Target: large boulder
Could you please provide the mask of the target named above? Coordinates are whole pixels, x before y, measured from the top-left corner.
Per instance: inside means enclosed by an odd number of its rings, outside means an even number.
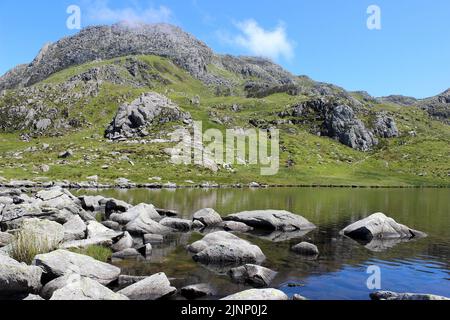
[[[91,238],[95,239],[95,238],[116,239],[122,236],[124,232],[115,231],[106,227],[100,223],[96,221],[89,221],[87,224],[87,231],[88,239]]]
[[[120,269],[114,266],[96,260],[90,257],[64,250],[57,250],[50,253],[38,255],[34,258],[33,265],[41,267],[44,271],[50,280],[64,275],[69,272],[76,273],[82,276],[90,278],[104,285],[107,285],[116,280],[120,274]]]
[[[187,231],[191,230],[192,225],[192,221],[183,219],[177,218],[166,217],[160,221],[160,224],[167,227],[180,231]]]
[[[270,285],[270,284],[277,274],[277,272],[267,268],[261,266],[250,264],[248,264],[243,266],[231,269],[229,273],[230,277],[236,282],[250,285],[254,287],[266,287]]]
[[[143,203],[138,205],[131,208],[125,212],[121,213],[114,213],[110,216],[110,220],[114,221],[122,225],[126,225],[135,219],[140,216],[145,216],[149,219],[156,220],[160,220],[161,217],[153,205],[145,204]]]
[[[238,301],[241,300],[256,301],[283,300],[281,301],[289,300],[288,296],[280,290],[272,289],[251,289],[231,295],[224,298],[222,300]]]
[[[210,284],[209,284],[204,283],[200,284],[191,285],[184,287],[180,290],[180,294],[187,299],[196,299],[208,296],[213,296],[216,294],[214,289],[212,288]]]
[[[86,277],[74,276],[72,281],[68,281],[65,286],[55,291],[52,296],[50,300],[78,301],[92,300],[96,301],[117,300],[129,300],[127,297],[119,293],[116,293],[96,281]]]
[[[3,247],[8,245],[13,241],[14,237],[12,234],[4,232],[0,232],[0,247]]]
[[[45,217],[46,213],[41,210],[39,204],[35,203],[22,203],[24,204],[15,205],[13,204],[5,205],[1,213],[0,218],[0,224],[3,228],[8,229],[14,229],[19,228],[24,219]]]
[[[117,293],[127,296],[130,300],[155,300],[170,296],[177,292],[176,288],[172,287],[167,277],[164,273],[158,273],[127,287]]]
[[[425,233],[412,229],[404,225],[398,223],[393,219],[388,217],[382,213],[376,213],[366,218],[356,222],[350,225],[341,231],[341,234],[364,243],[369,243],[375,239],[408,239],[426,237]]]
[[[120,107],[113,121],[106,131],[106,137],[111,140],[147,136],[146,129],[153,125],[163,124],[176,121],[190,121],[191,117],[189,113],[182,112],[180,108],[169,99],[164,96],[154,92],[148,92],[143,95],[129,104],[125,104]]]
[[[43,248],[56,248],[59,244],[63,242],[65,234],[63,226],[55,222],[34,218],[32,219],[27,219],[23,221],[21,229],[21,233],[23,236],[30,237],[38,244]]]
[[[226,221],[232,221],[241,222],[256,229],[276,230],[290,232],[298,230],[312,230],[316,226],[303,217],[286,211],[272,210],[258,210],[256,211],[250,211],[238,213],[230,215],[225,218]]]
[[[173,229],[166,227],[155,221],[151,219],[147,213],[142,213],[133,220],[126,225],[126,230],[132,234],[137,234],[141,235],[150,234],[158,234],[162,235],[167,234],[173,231]]]
[[[85,223],[78,215],[74,215],[72,218],[63,225],[64,231],[64,241],[69,241],[85,239],[86,238],[86,234],[87,228]]]
[[[319,255],[319,251],[316,245],[306,242],[302,242],[296,245],[291,248],[292,251],[301,255],[310,256],[315,256]]]
[[[2,296],[7,297],[13,295],[18,295],[32,293],[38,293],[41,288],[41,283],[42,269],[34,266],[30,266],[20,263],[13,259],[4,255],[0,254],[0,297]]]
[[[206,235],[203,239],[192,244],[188,248],[189,251],[195,254],[193,258],[196,261],[205,264],[234,264],[236,265],[250,263],[260,263],[265,260],[265,256],[259,247],[232,234],[224,231],[219,231]]]
[[[370,296],[372,300],[414,300],[418,301],[427,300],[427,301],[432,300],[450,300],[450,298],[448,297],[441,296],[429,294],[406,293],[398,293],[387,291],[378,291],[380,292],[371,293]]]
[[[219,213],[217,213],[214,209],[208,208],[197,211],[193,216],[193,221],[197,221],[201,222],[204,226],[213,226],[222,223],[222,219]]]
[[[99,202],[104,202],[105,208],[105,214],[107,218],[113,213],[121,212],[125,212],[133,207],[129,204],[123,201],[115,199],[103,199],[103,200]]]
[[[101,201],[105,199],[104,197],[100,196],[82,196],[84,197],[80,197],[82,208],[83,206],[83,209],[94,212],[99,211],[101,210],[102,206],[100,203]]]

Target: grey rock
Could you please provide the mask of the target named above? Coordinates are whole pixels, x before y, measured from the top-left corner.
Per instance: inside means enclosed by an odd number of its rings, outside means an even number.
[[[164,273],[159,273],[138,282],[118,292],[126,296],[131,300],[155,300],[163,298],[172,295],[176,293],[176,288],[172,287],[167,277]]]
[[[293,299],[291,300],[298,301],[307,301],[308,299],[298,294],[294,294],[293,297]]]
[[[385,240],[392,239],[409,239],[425,237],[427,235],[422,232],[408,228],[408,227],[398,223],[394,220],[381,213],[376,213],[368,217],[350,225],[341,231],[341,234],[363,242],[368,243],[374,239],[381,239]]]
[[[170,218],[169,217],[162,219],[160,222],[161,225],[180,231],[188,231],[190,230],[192,225],[192,221],[183,219],[175,218]]]
[[[150,234],[157,234],[164,235],[169,233],[173,231],[173,229],[166,227],[155,221],[150,218],[147,213],[141,213],[140,215],[126,225],[126,230],[132,234],[137,234],[141,235]]]
[[[80,249],[87,248],[91,246],[100,246],[111,247],[113,244],[113,240],[110,238],[105,238],[101,237],[99,238],[91,238],[87,239],[79,240],[68,241],[63,243],[60,248],[63,249]]]
[[[151,257],[153,250],[152,244],[148,243],[137,249],[137,250],[141,255],[147,259],[149,259]]]
[[[12,234],[3,232],[0,232],[0,247],[3,247],[8,245],[14,240],[14,236]]]
[[[183,287],[180,291],[181,295],[187,299],[196,299],[208,296],[214,296],[216,293],[214,289],[212,288],[210,284],[202,283],[203,284],[188,285],[190,286]]]
[[[136,249],[132,248],[128,248],[118,252],[115,252],[112,256],[113,260],[115,259],[122,260],[126,260],[133,259],[142,258],[142,256]]]
[[[48,300],[52,297],[54,292],[64,287],[72,281],[73,281],[74,277],[79,277],[79,275],[75,274],[69,272],[65,275],[57,278],[45,284],[42,288],[40,292],[40,296],[41,296],[47,300]]]
[[[120,200],[114,199],[105,199],[105,212],[107,219],[113,213],[121,212],[125,212],[130,209],[132,208],[132,206],[125,202]]]
[[[64,241],[71,241],[85,239],[86,237],[86,233],[87,229],[86,225],[82,219],[77,215],[74,215],[70,220],[63,225],[64,231]]]
[[[220,231],[206,235],[203,239],[188,246],[189,251],[195,254],[193,258],[196,261],[205,264],[235,264],[256,263],[260,263],[265,260],[265,256],[259,247],[239,238],[231,233]]]
[[[161,244],[164,242],[164,238],[162,235],[150,234],[145,234],[144,237],[144,244]]]
[[[118,281],[118,285],[123,288],[129,286],[145,279],[149,277],[145,276],[136,276],[124,275],[120,275]]]
[[[379,113],[373,123],[374,131],[379,137],[384,138],[391,138],[398,137],[399,135],[399,131],[396,124],[395,120],[391,117],[390,117],[385,113]]]
[[[305,242],[302,242],[292,247],[291,250],[296,253],[303,255],[311,256],[315,256],[319,255],[319,251],[317,247],[313,244]]]
[[[121,239],[111,246],[111,249],[115,252],[117,252],[132,248],[134,243],[133,239],[129,233],[127,232],[125,232],[122,237]]]
[[[64,159],[69,158],[73,156],[73,151],[69,150],[62,152],[58,155],[58,158]]]
[[[55,222],[33,218],[24,220],[22,224],[21,229],[22,234],[33,237],[36,244],[40,246],[40,248],[44,249],[48,247],[52,248],[56,248],[59,244],[63,242],[65,234],[63,226]]]
[[[41,282],[42,270],[37,267],[19,263],[15,260],[4,255],[0,254],[0,296],[5,296],[19,294],[38,293],[41,288]]]
[[[249,226],[246,224],[241,222],[231,221],[226,221],[222,224],[225,231],[235,232],[239,232],[243,233],[248,232],[254,230],[254,228]]]
[[[221,217],[215,210],[210,208],[206,208],[194,213],[193,217],[193,221],[200,221],[203,225],[208,226],[213,226],[221,223],[222,222],[222,218]]]
[[[282,291],[274,289],[252,289],[234,294],[224,298],[221,300],[240,301],[238,300],[258,301],[283,300],[281,301],[289,300],[287,295],[282,292]]]
[[[96,221],[89,221],[87,224],[87,232],[88,238],[101,238],[112,239],[116,239],[122,236],[124,232],[116,231],[115,231],[106,227],[100,223]]]
[[[49,278],[53,279],[62,276],[68,272],[73,272],[85,277],[88,277],[102,284],[107,285],[116,280],[120,274],[120,269],[114,266],[96,260],[90,257],[63,250],[58,250],[47,254],[38,255],[34,258],[33,265],[41,267]]]
[[[450,298],[448,297],[441,296],[429,294],[406,293],[398,293],[386,291],[378,291],[380,292],[371,293],[370,296],[372,300],[410,300],[421,301],[428,300],[426,301],[433,300],[450,300]]]
[[[121,231],[122,227],[121,226],[118,222],[107,220],[109,221],[102,221],[101,224],[107,228],[116,231]]]
[[[310,230],[314,229],[316,226],[301,216],[286,211],[270,210],[261,210],[259,211],[251,211],[232,214],[225,218],[226,221],[232,221],[241,222],[256,229],[278,230],[283,231]]]
[[[236,282],[240,283],[244,283],[258,288],[264,287],[268,287],[277,274],[277,272],[267,268],[256,265],[248,264],[243,266],[231,269],[229,273],[230,277]]]
[[[81,200],[81,204],[83,208],[83,209],[94,212],[96,211],[100,211],[101,208],[100,201],[104,200],[105,198],[101,196],[84,196],[80,198]]]
[[[125,212],[112,214],[110,217],[111,220],[123,225],[125,225],[136,219],[138,216],[146,217],[153,220],[160,220],[161,217],[156,210],[153,205],[145,204],[142,203],[138,205],[131,208]]]
[[[38,295],[30,294],[25,298],[24,297],[23,301],[43,301],[46,299],[44,299],[40,296]]]

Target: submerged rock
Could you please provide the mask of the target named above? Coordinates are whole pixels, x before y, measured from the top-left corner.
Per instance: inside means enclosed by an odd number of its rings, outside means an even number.
[[[448,297],[441,296],[429,294],[404,293],[398,293],[386,291],[378,291],[380,292],[371,293],[370,296],[372,300],[450,300],[450,298]]]
[[[68,272],[76,273],[84,277],[90,278],[104,285],[107,285],[116,280],[120,274],[120,269],[109,264],[98,261],[93,258],[83,255],[64,250],[57,250],[50,253],[38,255],[34,258],[33,265],[40,267],[43,269],[49,279],[54,279],[64,275]]]
[[[193,258],[196,261],[205,264],[227,264],[231,263],[235,264],[256,263],[260,263],[265,260],[265,256],[259,247],[239,238],[231,233],[220,231],[206,235],[203,239],[192,244],[188,248],[189,251],[195,254]]]
[[[159,299],[175,294],[177,290],[171,286],[169,281],[167,277],[164,273],[159,273],[138,282],[118,292],[118,293],[126,296],[132,300],[155,300]]]
[[[232,221],[241,222],[256,229],[262,229],[286,231],[305,230],[310,230],[316,228],[314,224],[313,224],[303,217],[286,211],[270,210],[260,210],[256,211],[250,211],[233,214],[225,218],[226,221]]]
[[[251,289],[231,295],[224,298],[221,300],[230,300],[230,301],[234,300],[239,301],[237,300],[259,301],[280,300],[284,301],[289,299],[287,295],[281,291],[276,289]]]
[[[277,272],[267,268],[256,265],[249,264],[236,268],[231,269],[229,273],[230,276],[235,282],[248,284],[254,287],[266,287],[270,284],[277,274]]]

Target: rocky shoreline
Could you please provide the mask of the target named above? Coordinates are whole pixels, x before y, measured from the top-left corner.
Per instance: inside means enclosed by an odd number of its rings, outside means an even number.
[[[194,213],[191,220],[178,218],[177,213],[170,210],[156,208],[151,204],[144,203],[133,205],[116,199],[99,196],[74,196],[66,189],[59,186],[31,193],[27,193],[20,189],[0,189],[0,299],[4,297],[29,300],[150,300],[183,298],[190,299],[205,298],[229,300],[289,300],[284,292],[270,286],[277,272],[262,266],[267,258],[261,248],[238,236],[257,230],[264,230],[275,234],[274,241],[298,238],[299,234],[305,234],[318,227],[300,215],[281,210],[262,210],[236,213],[223,217],[213,209],[206,208]],[[180,288],[174,286],[172,280],[163,272],[142,277],[124,274],[113,262],[119,260],[152,260],[153,245],[163,243],[169,234],[195,232],[204,237],[185,247],[195,262],[220,275],[228,275],[230,281],[254,288],[224,297],[209,284],[196,283]],[[428,235],[402,225],[380,212],[350,225],[342,231],[342,236],[351,238],[373,251],[387,250],[397,243],[423,238]],[[372,299],[446,299],[430,295],[400,294],[381,292],[372,294]],[[320,254],[319,248],[311,243],[303,242],[291,247],[292,252],[315,260]],[[112,256],[104,261],[82,252],[94,246],[109,249]],[[295,295],[293,300],[305,300],[302,296]]]

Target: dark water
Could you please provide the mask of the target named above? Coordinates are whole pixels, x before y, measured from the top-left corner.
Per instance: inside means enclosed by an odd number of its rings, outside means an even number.
[[[374,265],[381,267],[381,289],[402,292],[428,293],[450,296],[450,189],[337,189],[304,188],[300,189],[236,190],[119,190],[100,191],[100,194],[136,204],[143,202],[153,204],[157,207],[178,210],[183,218],[191,218],[194,212],[203,208],[210,207],[225,215],[245,210],[266,209],[284,209],[302,215],[319,227],[303,237],[274,242],[261,235],[237,235],[259,245],[268,258],[264,265],[280,273],[271,286],[280,289],[290,295],[297,293],[312,299],[368,299],[371,291],[367,287],[367,267]],[[202,238],[200,233],[171,235],[166,245],[154,247],[153,260],[146,262],[125,262],[119,264],[124,273],[132,275],[148,275],[163,271],[170,277],[178,279],[172,283],[178,287],[185,285],[206,282],[212,284],[222,296],[242,290],[248,287],[233,284],[226,275],[221,275],[194,262],[185,249],[186,245]],[[376,212],[383,212],[399,222],[427,233],[427,238],[399,244],[380,252],[373,251],[354,241],[339,235],[339,231],[349,224]],[[289,248],[301,241],[311,241],[317,245],[321,253],[317,260],[308,260],[290,252]],[[83,194],[93,194],[84,190]]]

